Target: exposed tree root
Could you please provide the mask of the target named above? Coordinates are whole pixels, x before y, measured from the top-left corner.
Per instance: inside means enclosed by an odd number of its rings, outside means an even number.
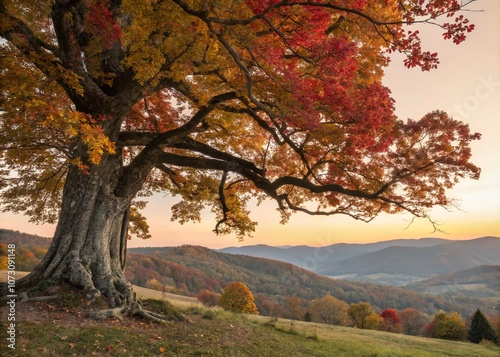
[[[40,296],[38,297],[29,297],[27,293],[25,292],[21,292],[23,293],[18,294],[16,299],[17,304],[20,304],[30,302],[35,302],[51,300],[59,298],[59,295]],[[6,295],[0,298],[0,302],[1,301],[12,299],[12,297],[10,297],[5,294],[2,295]]]
[[[148,321],[150,321],[162,324],[168,321],[168,317],[166,317],[166,316],[142,309],[135,314]]]
[[[124,316],[136,317],[135,316],[145,319],[144,320],[161,324],[165,323],[173,319],[165,315],[160,314],[152,311],[146,310],[142,308],[138,302],[137,305],[132,309],[124,306],[108,309],[93,311],[89,313],[89,317],[96,320],[104,320],[110,318],[114,318],[122,321]]]
[[[104,320],[108,318],[115,318],[121,320],[123,319],[122,313],[125,309],[125,307],[116,307],[118,308],[107,309],[103,310],[93,311],[89,313],[89,317],[95,320]]]
[[[93,319],[100,320],[111,318],[121,320],[125,317],[139,317],[147,321],[149,321],[162,324],[173,319],[173,318],[163,314],[145,309],[133,290],[132,285],[125,280],[119,279],[114,280],[108,279],[107,282],[104,286],[98,287],[103,297],[107,299],[112,308],[89,312],[89,317]],[[178,312],[174,319],[179,320],[185,320],[184,316]],[[111,281],[114,283],[109,283]]]
[[[28,297],[27,293],[21,293],[18,298],[18,304],[20,304],[30,302],[35,302],[51,300],[59,298],[59,295],[42,296],[38,297]]]

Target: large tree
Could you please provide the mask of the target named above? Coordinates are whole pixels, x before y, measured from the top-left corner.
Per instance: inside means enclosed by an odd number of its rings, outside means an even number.
[[[0,90],[0,202],[3,210],[26,213],[36,222],[58,222],[52,244],[43,261],[21,284],[30,287],[42,281],[57,284],[65,280],[84,289],[89,298],[105,295],[116,313],[145,315],[123,274],[128,227],[141,237],[149,236],[140,209],[144,204],[136,198],[162,190],[181,199],[172,207],[173,217],[181,222],[200,219],[201,208],[210,207],[216,215],[215,233],[243,235],[255,229],[245,204],[251,199],[274,199],[285,223],[291,212],[299,211],[315,215],[343,214],[368,222],[380,213],[409,212],[417,217],[427,217],[431,206],[452,204],[446,193],[460,178],[479,178],[479,169],[470,162],[470,142],[480,137],[442,111],[431,112],[419,120],[397,120],[389,90],[380,83],[384,68],[388,63],[387,52],[398,51],[407,54],[405,65],[428,70],[437,67],[438,55],[422,50],[418,32],[405,30],[404,24],[433,24],[445,31],[443,36],[459,44],[473,27],[460,12],[472,1],[442,0],[347,0],[337,1],[219,0],[215,1],[179,0],[53,0],[49,1],[0,0]]]

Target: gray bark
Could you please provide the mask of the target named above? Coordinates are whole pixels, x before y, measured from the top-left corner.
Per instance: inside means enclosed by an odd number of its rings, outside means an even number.
[[[104,157],[101,165],[92,167],[88,175],[75,167],[70,168],[65,186],[60,216],[51,246],[39,266],[24,280],[20,281],[20,285],[33,286],[43,282],[55,284],[65,281],[83,289],[89,300],[102,295],[107,298],[112,307],[123,306],[130,306],[134,299],[130,284],[126,281],[123,270],[124,266],[127,234],[123,231],[127,226],[129,205],[132,197],[118,197],[113,193],[121,170],[121,160],[118,155]]]

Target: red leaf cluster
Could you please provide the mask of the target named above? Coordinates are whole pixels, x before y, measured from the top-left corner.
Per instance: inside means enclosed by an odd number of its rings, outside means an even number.
[[[110,0],[90,0],[89,3],[88,12],[86,18],[87,30],[102,41],[102,49],[110,49],[114,42],[120,39],[121,33],[121,29],[113,17],[113,13],[110,9]]]

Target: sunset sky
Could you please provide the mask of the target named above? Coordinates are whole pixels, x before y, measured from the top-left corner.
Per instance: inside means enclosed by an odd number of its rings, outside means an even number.
[[[449,41],[442,40],[440,28],[427,26],[422,27],[424,49],[438,52],[441,62],[440,67],[430,72],[423,72],[419,69],[405,69],[400,56],[393,56],[393,61],[387,70],[384,82],[391,90],[396,103],[397,115],[403,119],[410,118],[417,119],[435,109],[445,110],[455,118],[467,122],[473,131],[482,133],[482,140],[473,144],[473,162],[483,170],[479,181],[467,180],[457,185],[448,195],[461,201],[460,209],[449,211],[439,208],[433,210],[430,215],[441,224],[440,228],[447,233],[434,232],[431,224],[425,220],[417,220],[408,227],[412,217],[408,215],[381,215],[370,223],[363,223],[343,216],[312,217],[296,213],[285,226],[279,224],[279,215],[273,202],[269,201],[258,207],[251,208],[251,217],[259,222],[255,234],[239,243],[235,236],[216,236],[212,231],[215,224],[214,217],[208,212],[201,223],[180,225],[170,222],[170,206],[176,200],[160,195],[149,199],[149,203],[144,213],[148,220],[153,238],[145,240],[134,239],[128,243],[130,247],[145,246],[172,246],[184,244],[200,245],[215,248],[256,244],[320,246],[342,242],[351,243],[362,243],[401,238],[437,237],[451,239],[468,239],[489,235],[500,236],[500,1],[480,0],[471,7],[485,12],[471,12],[466,14],[476,26],[476,30],[470,34],[466,42],[458,46]],[[3,213],[0,217],[0,228],[11,229],[43,236],[52,236],[55,226],[30,224],[26,216]]]

